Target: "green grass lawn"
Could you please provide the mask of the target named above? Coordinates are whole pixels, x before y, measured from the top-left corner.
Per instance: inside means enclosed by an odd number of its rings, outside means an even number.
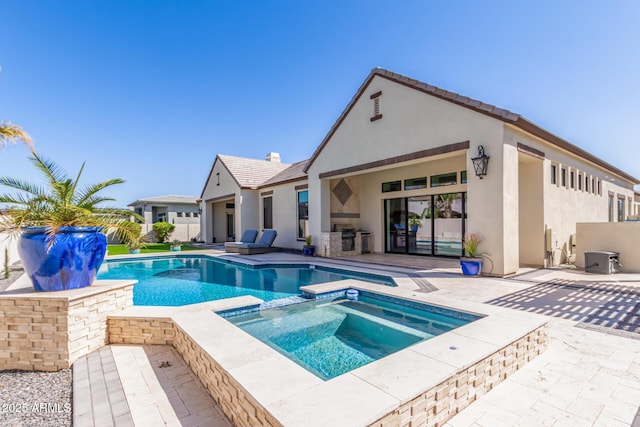
[[[147,253],[170,252],[170,243],[148,243],[142,248],[141,253],[143,254]],[[116,245],[108,245],[107,251],[108,255],[114,255],[129,254],[128,249],[125,245],[120,244]],[[181,251],[201,250],[202,248],[191,246],[187,244],[183,244]]]

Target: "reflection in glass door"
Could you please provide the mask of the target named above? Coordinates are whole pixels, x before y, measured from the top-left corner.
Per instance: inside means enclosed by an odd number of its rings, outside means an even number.
[[[464,206],[462,193],[449,193],[434,196],[434,232],[435,240],[434,249],[436,255],[458,256],[462,255],[463,224]]]
[[[385,251],[389,253],[450,256],[458,257],[462,255],[462,245],[463,237],[466,227],[466,193],[447,193],[449,194],[429,195],[406,198],[387,199],[384,204],[385,214]]]
[[[407,218],[405,205],[406,199],[402,198],[385,200],[386,252],[395,253],[406,253],[406,247],[407,243],[406,234],[406,222]]]
[[[408,245],[407,252],[411,254],[432,255],[432,247],[431,200],[431,196],[421,196],[419,197],[412,197],[407,199],[408,223],[408,231],[407,235]]]

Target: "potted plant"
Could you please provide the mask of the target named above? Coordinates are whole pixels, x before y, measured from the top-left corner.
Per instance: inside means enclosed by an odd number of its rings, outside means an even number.
[[[315,251],[315,247],[312,243],[312,236],[308,234],[305,238],[305,244],[303,248],[303,255],[308,256],[314,256]]]
[[[173,251],[181,251],[181,248],[182,244],[180,240],[176,239],[175,239],[171,241],[170,246],[170,250]]]
[[[483,260],[477,252],[481,239],[479,233],[471,233],[466,236],[463,242],[462,246],[466,255],[466,256],[461,257],[460,262],[463,274],[467,276],[476,276],[481,275]]]
[[[146,242],[146,236],[142,235],[142,227],[140,224],[131,222],[126,226],[130,228],[131,235],[124,238],[127,240],[124,242],[127,247],[130,254],[140,254],[143,247]]]
[[[422,218],[418,216],[410,216],[408,220],[408,223],[411,231],[416,232],[417,232],[420,227],[422,227]]]
[[[112,179],[80,188],[78,187],[84,163],[75,179],[69,177],[56,163],[43,159],[32,151],[31,161],[45,178],[47,186],[36,185],[14,178],[0,177],[1,184],[21,192],[14,195],[0,194],[0,202],[12,205],[0,223],[0,232],[21,233],[18,243],[18,251],[25,270],[35,289],[41,291],[52,291],[79,288],[91,285],[105,256],[107,241],[104,233],[111,228],[123,240],[131,237],[131,230],[126,226],[132,216],[141,219],[137,214],[125,209],[102,207],[98,205],[113,199],[97,195],[102,189],[125,182],[121,179]]]

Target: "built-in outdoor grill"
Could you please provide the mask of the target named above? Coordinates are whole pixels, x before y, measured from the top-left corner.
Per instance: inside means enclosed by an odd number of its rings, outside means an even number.
[[[355,251],[355,243],[356,231],[352,224],[334,224],[334,230],[341,232],[342,242],[342,251]]]

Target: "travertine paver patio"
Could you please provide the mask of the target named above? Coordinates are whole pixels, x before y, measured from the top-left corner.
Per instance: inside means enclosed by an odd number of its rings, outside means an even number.
[[[171,346],[143,346],[111,345],[103,348],[77,361],[74,365],[74,426],[168,426],[232,427],[228,420],[183,360]]]
[[[589,330],[575,326],[580,322],[549,317],[550,339],[547,351],[538,357],[482,398],[475,402],[447,423],[448,427],[513,426],[640,426],[640,340]],[[544,270],[536,275],[531,284],[553,280],[576,281],[613,282],[625,287],[634,287],[640,291],[640,275],[625,275],[605,276],[587,275],[578,271],[556,270]],[[494,299],[495,294],[488,298],[476,292],[469,292],[469,287],[448,280],[434,279],[434,283],[444,292],[464,298],[478,301]],[[492,286],[483,282],[482,286]]]
[[[629,426],[640,427],[640,340],[608,334],[576,327],[577,321],[549,317],[550,339],[548,350],[445,424],[450,427],[473,426]],[[170,346],[111,346],[132,416],[138,426],[170,419],[169,424],[185,425],[185,419],[178,416],[180,406],[171,401],[175,388],[162,386],[166,372],[156,365],[171,354],[177,365],[181,363],[180,358]],[[436,264],[416,269],[416,273],[438,289],[430,295],[480,302],[484,302],[526,289],[536,284],[552,280],[585,281],[612,281],[628,287],[640,288],[640,275],[594,276],[575,271],[557,270],[543,270],[509,280],[486,278],[466,278],[454,273],[450,263],[441,268]],[[290,254],[267,254],[250,258],[254,263],[260,260],[283,261],[300,258]],[[196,381],[197,387],[204,391],[193,375],[184,371],[185,378]],[[388,261],[377,258],[374,262],[378,265]],[[226,419],[218,418],[223,425],[229,425]],[[153,417],[143,418],[149,411],[153,413]],[[217,411],[211,399],[209,408]],[[342,267],[349,261],[339,260]],[[138,422],[139,415],[145,424]],[[162,356],[153,355],[158,350]],[[416,283],[415,290],[421,291]]]

